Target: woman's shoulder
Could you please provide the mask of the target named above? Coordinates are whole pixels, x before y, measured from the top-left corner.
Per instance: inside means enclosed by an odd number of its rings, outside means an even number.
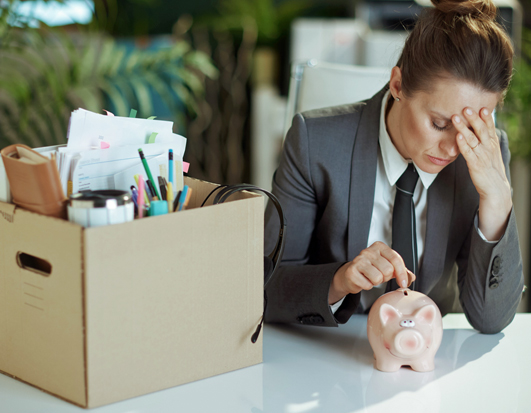
[[[315,120],[322,121],[333,120],[333,118],[343,117],[347,117],[359,116],[363,109],[367,105],[366,101],[354,103],[315,109],[302,112],[300,115],[306,120]]]
[[[336,135],[343,135],[345,132],[351,134],[353,130],[356,130],[362,116],[363,110],[366,106],[365,101],[356,103],[316,109],[305,111],[296,115],[294,119],[294,125],[297,124],[305,129],[310,139],[314,138],[330,140]]]
[[[367,99],[353,103],[339,105],[310,110],[299,113],[300,120],[307,124],[318,128],[323,127],[327,128],[332,126],[336,129],[342,129],[342,126],[351,129],[357,125],[363,117],[372,122],[379,122],[381,103],[384,96],[388,89],[388,84],[373,96]]]

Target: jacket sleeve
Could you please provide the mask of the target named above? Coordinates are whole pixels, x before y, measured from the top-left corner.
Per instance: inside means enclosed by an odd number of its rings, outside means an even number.
[[[273,178],[272,191],[280,201],[286,218],[285,244],[282,262],[270,282],[266,291],[267,305],[265,316],[265,322],[297,323],[326,326],[337,326],[337,322],[328,305],[328,294],[331,282],[336,271],[344,262],[338,262],[314,265],[309,264],[309,251],[318,214],[318,205],[312,181],[310,151],[306,124],[302,115],[297,114],[285,140],[283,151],[279,166]],[[274,247],[278,238],[279,222],[275,208],[269,203],[266,209],[265,226],[265,253],[269,254]]]
[[[522,261],[518,238],[514,207],[510,214],[505,232],[499,241],[495,244],[487,242],[478,234],[477,225],[473,225],[457,259],[458,273],[459,299],[465,314],[471,325],[480,332],[490,334],[499,332],[512,321],[521,298],[523,286],[523,278]],[[506,132],[500,131],[499,135],[501,150],[507,176],[510,182],[509,162],[510,156]]]

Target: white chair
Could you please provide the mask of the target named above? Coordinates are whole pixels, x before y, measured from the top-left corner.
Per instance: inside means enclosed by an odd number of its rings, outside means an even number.
[[[376,93],[389,81],[391,68],[366,67],[319,62],[313,59],[303,63],[293,64],[287,103],[267,89],[261,90],[253,96],[251,182],[265,189],[271,189],[271,178],[278,165],[279,153],[282,147],[283,140],[290,126],[295,113],[318,108],[356,102],[372,97]],[[280,115],[280,124],[277,120]]]
[[[291,75],[284,131],[284,136],[291,125],[293,116],[297,113],[308,110],[356,102],[370,98],[376,93],[389,81],[391,68],[370,67],[345,65],[321,62],[313,59],[303,63],[296,63],[292,65]]]

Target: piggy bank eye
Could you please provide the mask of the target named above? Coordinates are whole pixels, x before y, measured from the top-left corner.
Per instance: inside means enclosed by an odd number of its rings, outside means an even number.
[[[412,320],[403,320],[400,322],[400,326],[405,327],[413,327],[415,326],[415,322]]]

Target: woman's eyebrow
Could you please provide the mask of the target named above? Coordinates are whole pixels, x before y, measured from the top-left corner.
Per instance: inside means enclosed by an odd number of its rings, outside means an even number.
[[[432,113],[433,114],[439,117],[444,121],[450,123],[452,122],[451,118],[447,118],[447,117],[435,111],[431,111]]]

